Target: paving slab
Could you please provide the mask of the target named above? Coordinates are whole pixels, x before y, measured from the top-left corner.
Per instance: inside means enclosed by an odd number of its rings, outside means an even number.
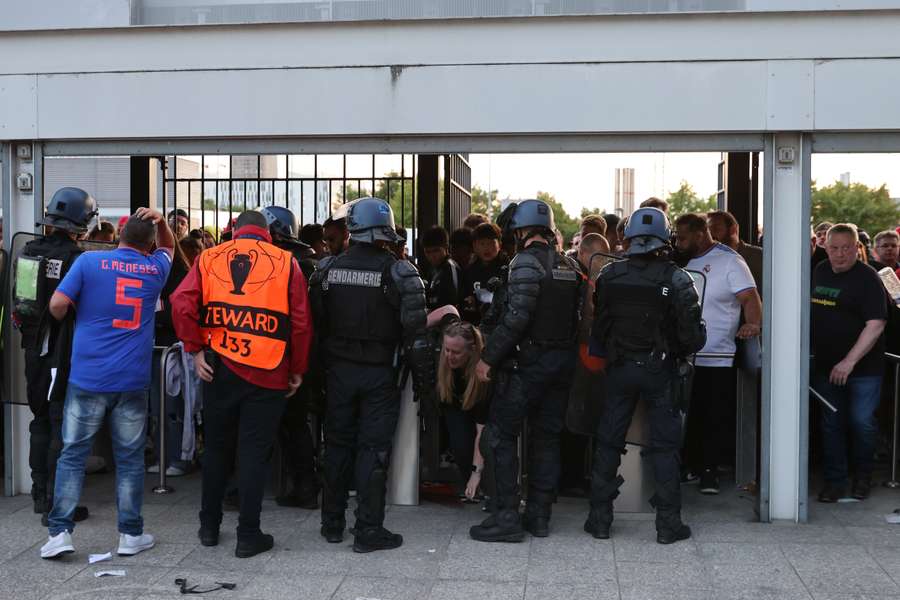
[[[563,584],[559,583],[551,584],[540,584],[530,583],[526,586],[525,595],[525,600],[619,600],[619,593],[616,585],[580,584]]]
[[[455,580],[442,580],[435,583],[428,598],[432,600],[523,600],[525,596],[525,583],[509,583]]]
[[[414,579],[367,577],[349,576],[344,578],[342,582],[331,598],[335,600],[357,600],[364,598],[383,600],[420,600],[428,597],[434,584],[432,581]]]

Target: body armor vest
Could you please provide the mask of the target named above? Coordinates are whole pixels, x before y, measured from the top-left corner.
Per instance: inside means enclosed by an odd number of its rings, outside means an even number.
[[[540,292],[532,324],[526,338],[536,345],[568,346],[575,342],[580,315],[581,297],[584,277],[575,262],[552,249],[548,248],[538,255],[545,271],[544,277],[540,284]]]
[[[324,292],[327,318],[326,332],[323,343],[330,356],[347,360],[372,364],[392,364],[402,333],[398,307],[390,302],[388,292],[391,282],[390,268],[397,261],[390,253],[369,245],[355,244],[332,261],[326,268],[321,285]]]
[[[598,287],[598,293],[607,294],[604,303],[608,308],[608,314],[599,316],[604,322],[599,325],[612,360],[623,354],[669,354],[671,350],[670,314],[671,298],[671,278],[675,267],[670,261],[650,261],[632,264],[633,259],[614,263],[601,276],[604,285]]]

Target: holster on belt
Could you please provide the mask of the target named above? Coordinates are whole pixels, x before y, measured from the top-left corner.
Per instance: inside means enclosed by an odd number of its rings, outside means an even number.
[[[694,366],[689,360],[681,358],[676,360],[675,369],[675,375],[672,380],[672,385],[673,405],[678,408],[684,413],[687,414],[689,410],[692,391],[692,386],[694,371]]]

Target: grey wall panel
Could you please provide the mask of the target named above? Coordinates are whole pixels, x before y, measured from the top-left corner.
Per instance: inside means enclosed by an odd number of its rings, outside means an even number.
[[[900,59],[819,61],[815,69],[815,130],[900,130],[900,108],[897,101],[897,87],[900,80]]]
[[[384,68],[271,71],[220,71],[196,73],[137,73],[40,76],[39,136],[44,139],[150,138],[237,136],[348,135],[391,134],[408,135],[489,133],[757,131],[766,129],[766,62],[729,62],[621,65],[534,65],[415,67],[400,71]],[[68,98],[90,96],[92,101],[73,105]],[[365,94],[347,94],[344,90],[366,90]],[[461,94],[459,90],[485,90],[481,93]]]
[[[164,27],[0,34],[0,74],[73,73],[104,71],[124,71],[333,66],[576,62],[618,62],[787,59],[817,59],[900,56],[896,32],[900,29],[900,11],[883,13],[710,15],[526,19],[475,19],[451,21],[376,22],[197,27]]]
[[[30,139],[37,136],[37,104],[36,77],[31,75],[19,75],[15,76],[0,76],[0,139]]]

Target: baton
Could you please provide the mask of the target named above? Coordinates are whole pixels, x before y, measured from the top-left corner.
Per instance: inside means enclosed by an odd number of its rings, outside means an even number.
[[[811,386],[809,386],[809,390],[814,396],[834,413],[838,412],[837,408],[833,405],[818,392]]]

